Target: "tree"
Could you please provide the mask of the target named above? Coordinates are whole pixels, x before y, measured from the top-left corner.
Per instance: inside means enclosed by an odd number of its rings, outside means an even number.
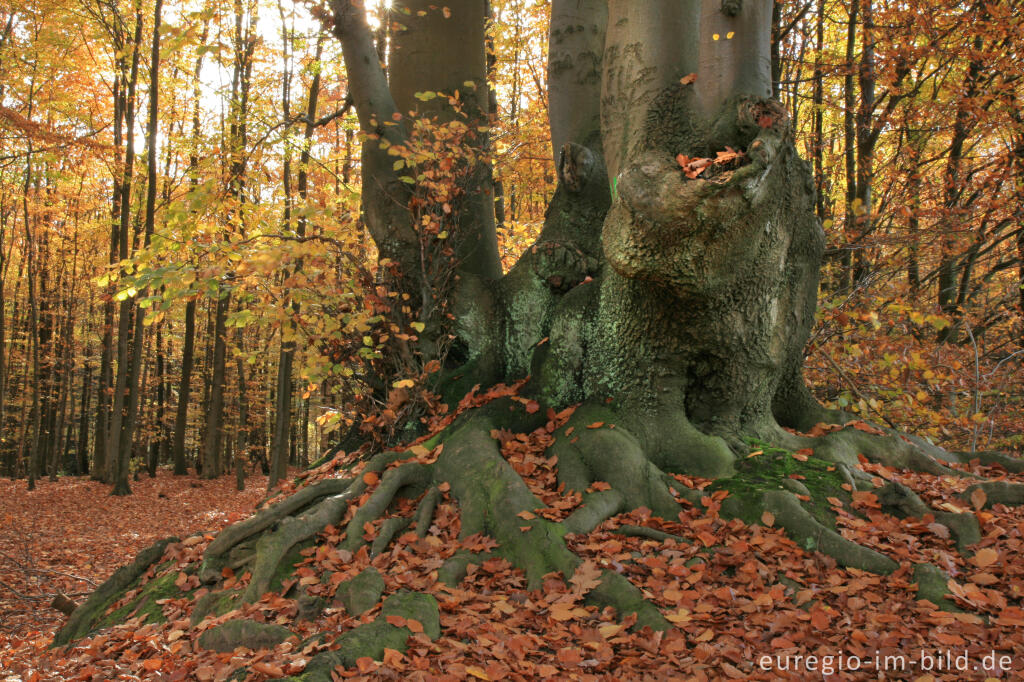
[[[719,504],[725,514],[753,521],[769,515],[803,546],[827,553],[843,565],[887,574],[898,567],[892,559],[844,538],[820,510],[827,499],[850,500],[854,491],[871,488],[887,511],[902,515],[933,514],[963,548],[981,538],[974,515],[934,510],[898,482],[877,489],[857,461],[962,476],[946,464],[969,458],[819,406],[807,388],[802,373],[804,349],[813,322],[824,236],[816,215],[812,169],[796,153],[788,110],[772,99],[771,0],[702,3],[691,0],[608,0],[606,22],[601,3],[553,2],[549,99],[560,181],[538,240],[506,275],[498,276],[492,256],[493,217],[485,163],[473,152],[456,158],[447,202],[425,213],[420,191],[431,182],[434,159],[414,156],[419,115],[463,130],[466,149],[487,149],[472,123],[487,106],[480,2],[453,2],[443,9],[417,0],[397,4],[400,12],[390,83],[383,71],[361,1],[333,0],[331,21],[344,53],[350,91],[363,132],[363,210],[393,292],[395,325],[418,332],[413,350],[424,367],[441,366],[434,383],[455,413],[426,439],[361,460],[346,477],[316,480],[218,535],[206,548],[196,575],[212,591],[205,608],[220,600],[253,602],[272,588],[303,546],[334,535],[338,549],[353,553],[367,546],[367,523],[374,529],[370,555],[380,554],[411,523],[424,535],[443,494],[459,505],[462,539],[482,535],[478,552],[460,550],[437,569],[443,582],[458,583],[471,563],[496,554],[524,571],[527,586],[537,589],[552,571],[569,578],[581,563],[564,536],[588,532],[613,515],[644,507],[663,519],[676,519],[684,503]],[[536,515],[543,504],[501,452],[511,434],[539,431],[550,433],[560,495],[579,495],[583,504],[558,522]],[[672,625],[622,574],[604,569],[588,597],[658,631]],[[310,664],[324,671],[380,649],[354,637]],[[987,504],[1022,500],[1019,487],[981,481],[966,492],[982,491]],[[455,258],[450,280],[440,285],[425,252]],[[1023,463],[996,453],[972,453],[969,457],[1024,471]],[[716,479],[708,491],[687,488],[675,475]],[[88,608],[64,630],[59,643],[88,626]],[[243,567],[252,577],[238,592],[224,583]],[[415,104],[448,101],[454,111]],[[407,45],[417,59],[398,57]],[[398,614],[420,617],[412,606]]]

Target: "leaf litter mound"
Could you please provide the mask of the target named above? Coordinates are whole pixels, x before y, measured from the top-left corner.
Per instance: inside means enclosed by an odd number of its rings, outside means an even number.
[[[568,582],[551,573],[540,590],[527,591],[524,574],[501,558],[482,558],[456,588],[437,582],[437,569],[459,550],[488,553],[497,543],[479,533],[460,539],[459,511],[442,486],[437,512],[425,538],[406,531],[382,554],[371,558],[366,545],[354,553],[340,548],[346,521],[325,529],[278,590],[255,602],[193,624],[190,617],[202,587],[189,598],[160,599],[164,623],[144,623],[137,615],[64,649],[44,651],[56,620],[44,617],[49,626],[6,642],[12,651],[0,656],[8,680],[263,680],[301,674],[309,661],[339,634],[380,616],[381,604],[353,617],[334,598],[339,585],[372,567],[384,578],[383,598],[405,589],[430,593],[440,605],[441,638],[431,641],[418,621],[394,622],[412,631],[405,652],[387,649],[381,661],[361,657],[353,667],[335,669],[333,679],[488,680],[759,679],[822,679],[821,661],[868,661],[859,673],[837,672],[840,678],[937,680],[1016,679],[1024,672],[1024,562],[1020,561],[1024,514],[997,504],[985,510],[985,499],[961,500],[965,480],[896,470],[861,462],[879,488],[891,480],[907,485],[938,509],[975,512],[984,536],[969,559],[959,554],[945,527],[930,517],[899,519],[882,513],[873,493],[855,492],[850,509],[834,499],[837,527],[844,536],[896,559],[901,567],[888,577],[840,567],[832,559],[797,545],[774,527],[770,513],[754,525],[719,517],[718,509],[727,491],[706,492],[701,508],[685,502],[678,519],[656,519],[643,509],[611,518],[587,535],[568,536],[569,545],[584,561]],[[581,503],[579,495],[567,495],[556,486],[557,461],[544,452],[573,409],[549,414],[548,424],[527,435],[494,431],[506,458],[544,505],[532,513],[560,521]],[[626,576],[675,628],[660,633],[634,628],[635,614],[621,620],[613,610],[589,605],[587,595],[607,568]],[[239,617],[284,626],[297,635],[273,647],[220,653],[199,647],[201,633]],[[169,502],[148,510],[147,537],[113,557],[107,541],[80,545],[78,562],[95,555],[105,568],[129,560],[134,550],[176,526],[163,514],[175,514]],[[168,546],[163,559],[181,590],[199,587],[197,578],[183,571],[199,559],[214,533],[205,532]],[[951,576],[948,587],[955,610],[943,610],[917,596],[913,565],[933,563]],[[289,489],[343,474],[360,476],[363,462],[355,455],[340,454],[287,485]],[[923,656],[959,656],[966,654],[971,670],[922,667]],[[93,495],[74,504],[83,518],[102,516],[111,499]],[[306,619],[295,586],[329,605],[314,618]],[[990,478],[1024,482],[1024,476],[978,465],[962,468]],[[460,411],[502,395],[514,395],[516,387],[505,387],[462,401]],[[431,462],[439,453],[424,446],[425,437],[408,447],[410,459]],[[711,481],[677,475],[680,488],[705,489]],[[250,575],[225,571],[226,586],[244,587]],[[869,665],[887,658],[905,667],[873,672]],[[365,538],[375,538],[387,516],[364,526]],[[417,501],[405,500],[389,514],[410,515]],[[377,474],[366,473],[367,497],[379,482]],[[1003,655],[1009,668],[981,669]],[[437,431],[454,418],[450,415],[434,424]],[[815,657],[817,669],[806,669],[809,655]]]

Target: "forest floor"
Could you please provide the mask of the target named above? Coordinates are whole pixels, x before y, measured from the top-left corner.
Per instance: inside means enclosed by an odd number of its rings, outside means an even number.
[[[888,577],[844,569],[820,554],[803,550],[774,527],[770,513],[751,525],[717,516],[722,493],[709,494],[709,509],[686,506],[677,520],[664,521],[639,511],[614,517],[589,534],[571,537],[570,546],[584,561],[569,585],[552,574],[539,591],[525,592],[521,573],[499,558],[474,566],[459,588],[447,588],[435,580],[441,558],[487,538],[458,538],[458,509],[444,500],[427,538],[404,535],[393,549],[371,560],[365,550],[342,557],[335,530],[326,530],[319,549],[310,552],[295,575],[334,574],[324,590],[372,565],[383,573],[388,594],[403,588],[433,593],[440,605],[441,639],[414,634],[405,653],[389,650],[382,662],[365,658],[336,678],[433,680],[854,679],[969,680],[1020,679],[1024,672],[1024,512],[958,498],[968,481],[893,470],[863,462],[878,484],[898,479],[939,509],[977,513],[983,538],[970,559],[957,554],[946,529],[929,518],[900,520],[881,513],[873,493],[855,493],[853,510],[834,507],[842,534],[898,560],[902,567]],[[231,477],[212,482],[162,475],[137,482],[133,498],[109,498],[105,487],[78,479],[41,483],[39,491],[27,493],[23,482],[0,482],[4,509],[5,553],[23,553],[26,541],[37,568],[55,572],[27,575],[6,569],[0,578],[31,594],[86,591],[89,586],[62,573],[100,580],[157,537],[215,530],[247,513],[266,483],[254,477],[245,493],[235,493]],[[0,682],[36,682],[40,680],[226,680],[244,666],[250,682],[301,673],[316,648],[287,641],[274,648],[221,654],[199,648],[196,637],[207,626],[189,627],[185,600],[170,600],[164,607],[167,623],[140,625],[137,618],[84,640],[75,648],[47,651],[51,636],[63,618],[41,601],[30,607],[3,594],[5,612],[21,609],[21,616],[6,615],[0,642]],[[603,565],[611,565],[641,588],[675,627],[665,633],[634,632],[610,609],[598,610],[583,599]],[[545,428],[531,434],[504,434],[502,453],[550,508],[537,512],[559,519],[579,502],[554,490],[554,464],[542,450],[551,433]],[[287,625],[302,638],[316,632],[343,632],[361,622],[338,608],[329,608],[315,621],[298,621],[295,600],[271,594],[233,614]],[[945,612],[918,598],[911,567],[926,561],[949,573],[953,601],[963,612]],[[624,536],[614,531],[627,523],[682,536],[680,541]],[[182,543],[177,551],[194,559],[212,536],[207,533]],[[976,465],[963,468],[989,477],[1024,482],[1024,476]],[[349,464],[340,457],[301,478],[327,478]],[[710,481],[678,476],[682,485],[703,489]]]
[[[56,483],[41,478],[35,491],[28,492],[25,480],[0,479],[0,682],[22,680],[16,671],[33,668],[36,657],[47,649],[56,629],[64,622],[66,616],[49,606],[53,596],[60,592],[80,604],[92,589],[107,579],[116,568],[131,561],[136,553],[169,534],[182,537],[201,532],[214,532],[250,513],[266,492],[267,477],[258,474],[248,477],[245,491],[236,491],[234,475],[214,480],[201,480],[194,476],[176,477],[162,469],[154,479],[144,474],[132,484],[133,496],[110,497],[110,486],[81,477],[61,477]]]

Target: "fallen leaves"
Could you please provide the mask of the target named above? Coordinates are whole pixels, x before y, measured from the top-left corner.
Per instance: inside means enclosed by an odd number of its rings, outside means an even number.
[[[690,157],[684,154],[677,154],[676,160],[686,176],[691,179],[695,179],[711,167],[718,166],[726,167],[737,162],[741,162],[745,157],[744,153],[727,146],[724,150],[716,152],[715,158],[699,157]]]
[[[372,565],[384,575],[386,595],[405,589],[431,592],[440,604],[442,638],[433,644],[423,636],[423,624],[405,616],[389,615],[386,622],[413,632],[407,652],[385,651],[382,660],[360,659],[351,669],[334,673],[337,679],[445,674],[466,679],[614,678],[621,679],[670,679],[687,670],[697,679],[779,679],[773,672],[756,668],[757,655],[779,651],[808,655],[839,651],[900,652],[923,641],[944,647],[1003,648],[1020,639],[1024,613],[1013,594],[1024,594],[1024,569],[1009,559],[1024,546],[1024,525],[1001,506],[977,513],[985,536],[969,561],[958,556],[933,519],[896,519],[883,513],[872,491],[853,491],[853,510],[837,497],[829,499],[842,534],[901,561],[901,569],[886,577],[839,569],[832,561],[797,546],[778,529],[769,511],[752,527],[717,516],[725,491],[707,492],[704,511],[684,502],[678,519],[660,519],[643,509],[611,518],[590,534],[570,536],[569,546],[582,560],[568,580],[550,573],[540,590],[526,591],[523,574],[494,553],[498,544],[480,532],[458,540],[462,525],[448,485],[441,485],[442,498],[426,538],[407,531],[386,553],[372,559],[365,547],[353,553],[338,548],[347,518],[325,530],[286,583],[330,601],[339,584]],[[167,624],[129,623],[82,642],[82,647],[47,663],[67,678],[104,674],[113,664],[141,678],[223,680],[245,665],[255,681],[299,674],[323,645],[286,643],[272,649],[221,655],[194,649],[198,631],[189,621],[190,601],[172,599],[163,604]],[[540,517],[561,519],[581,502],[558,487],[556,462],[544,450],[563,430],[568,415],[551,414],[547,425],[528,435],[495,431],[503,455],[546,507],[518,512],[529,531]],[[613,610],[588,605],[587,596],[600,586],[606,570],[627,578],[658,607],[674,628],[664,633],[632,632],[636,615],[620,620]],[[284,624],[305,640],[318,631],[342,632],[362,622],[338,609],[329,609],[316,621],[298,621],[296,600],[271,593],[260,601],[200,626],[240,616]],[[933,562],[951,575],[952,598],[963,607],[989,614],[989,625],[975,614],[947,614],[918,599],[912,578],[913,563]],[[887,478],[911,486],[936,506],[956,503],[966,481],[882,469],[866,461],[859,465],[881,485]],[[436,569],[460,548],[484,554],[455,589],[436,583]],[[646,527],[684,538],[689,542],[663,541],[614,533],[622,525]],[[49,637],[38,634],[14,645],[22,659],[43,657]],[[176,548],[183,561],[200,554],[209,533]],[[708,481],[676,475],[677,487],[704,488]],[[418,500],[400,500],[395,513],[410,515]],[[178,566],[174,578],[190,586],[193,576]],[[245,583],[249,577],[242,569],[223,578]],[[596,481],[590,492],[610,489],[608,482]],[[0,652],[0,664],[6,671],[9,654]],[[367,525],[371,535],[379,531],[379,521]]]

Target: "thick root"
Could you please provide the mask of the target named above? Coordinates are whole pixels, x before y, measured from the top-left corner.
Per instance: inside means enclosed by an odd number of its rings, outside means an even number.
[[[898,563],[875,551],[846,539],[835,531],[821,524],[803,507],[793,493],[786,491],[766,491],[763,498],[764,509],[773,514],[777,523],[799,544],[807,549],[820,551],[836,559],[841,565],[882,574],[890,573],[898,568]]]
[[[669,519],[675,518],[682,509],[669,489],[671,479],[649,459],[639,440],[627,428],[617,428],[618,415],[612,411],[589,405],[578,409],[559,433],[549,452],[557,457],[559,465],[558,475],[566,490],[584,491],[595,481],[608,482],[629,506],[613,510],[607,515],[640,507],[649,508],[654,515]],[[596,514],[586,511],[585,516],[596,518]],[[608,508],[608,500],[600,502]]]
[[[426,536],[430,527],[434,512],[440,499],[440,490],[435,486],[430,487],[421,500],[414,514],[414,521],[416,528],[417,537],[422,538]]]
[[[251,603],[256,601],[265,593],[269,591],[274,578],[278,573],[280,564],[295,546],[314,537],[326,527],[340,522],[344,516],[350,502],[358,496],[358,488],[354,485],[343,493],[327,498],[302,515],[287,517],[279,523],[277,529],[262,536],[256,544],[255,558],[251,570],[251,579],[243,594],[242,603]]]
[[[1015,506],[1024,504],[1024,485],[1003,481],[989,481],[971,485],[960,495],[964,500],[971,501],[974,493],[980,490],[985,496],[983,508],[989,508],[996,504],[1001,504],[1009,506]]]
[[[92,593],[88,599],[73,612],[66,623],[55,635],[52,646],[56,647],[66,645],[88,634],[103,615],[104,611],[127,589],[138,580],[147,569],[161,558],[168,545],[179,540],[175,537],[170,537],[160,541],[140,552],[132,563],[118,569],[111,577]]]
[[[625,497],[616,489],[584,494],[584,504],[578,508],[562,522],[567,533],[582,534],[589,533],[604,521],[622,511],[626,511],[625,507]]]
[[[409,462],[386,472],[377,488],[370,497],[355,513],[346,527],[346,536],[340,547],[353,552],[367,542],[364,537],[364,525],[384,515],[400,490],[408,486],[426,486],[430,480],[430,468],[415,462]]]
[[[204,553],[203,565],[200,571],[201,582],[210,583],[220,579],[222,569],[229,564],[228,557],[231,550],[241,543],[273,526],[282,520],[316,503],[324,498],[344,493],[353,483],[353,479],[328,479],[303,488],[281,501],[258,512],[249,518],[231,525],[221,531],[207,547]]]
[[[928,514],[932,514],[937,522],[947,527],[952,533],[961,554],[970,555],[968,547],[982,540],[980,528],[976,516],[972,513],[956,513],[933,509],[923,502],[912,490],[897,482],[890,483],[873,491],[880,503],[882,510],[901,518],[915,517],[920,518]]]
[[[539,588],[546,574],[556,570],[567,577],[571,576],[579,559],[564,546],[564,529],[540,517],[525,521],[517,515],[523,512],[531,512],[544,506],[530,491],[522,479],[502,456],[497,442],[489,435],[496,425],[488,418],[477,418],[469,421],[445,440],[445,448],[436,463],[436,478],[450,482],[452,496],[458,501],[461,512],[461,538],[481,532],[498,542],[496,553],[524,570],[530,590]]]

